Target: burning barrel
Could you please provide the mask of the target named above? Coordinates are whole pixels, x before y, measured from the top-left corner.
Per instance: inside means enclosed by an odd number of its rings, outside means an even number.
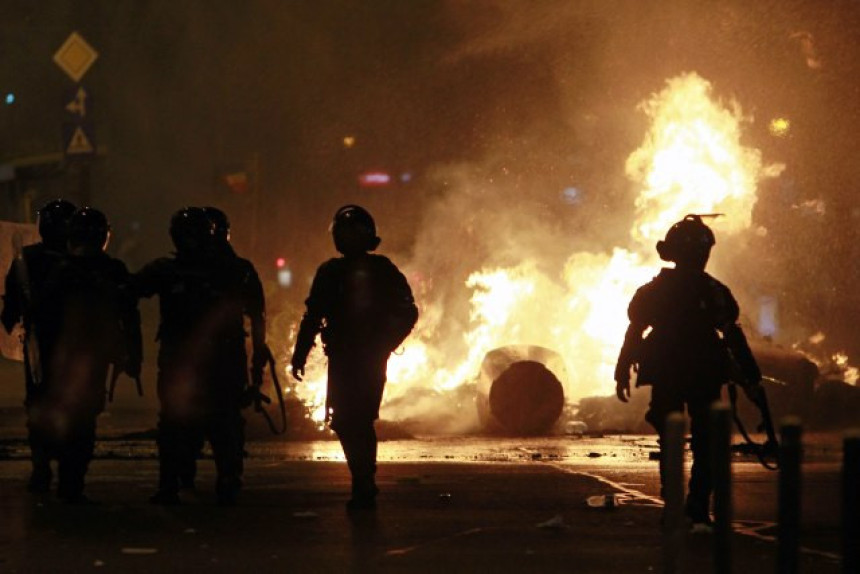
[[[564,374],[564,366],[561,357],[552,350],[542,347],[524,345],[503,347],[489,352],[483,361],[478,384],[477,407],[482,426],[489,431],[521,436],[542,434],[550,431],[563,411],[564,403],[564,388],[556,373]]]

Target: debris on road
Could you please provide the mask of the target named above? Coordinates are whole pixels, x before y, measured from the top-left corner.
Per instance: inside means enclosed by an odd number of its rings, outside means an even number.
[[[586,504],[592,508],[602,508],[611,509],[617,507],[617,502],[615,494],[611,493],[604,495],[599,495],[591,496],[586,499]]]
[[[559,514],[548,520],[544,522],[537,524],[536,527],[541,529],[558,530],[564,530],[570,527],[564,521],[563,517]]]

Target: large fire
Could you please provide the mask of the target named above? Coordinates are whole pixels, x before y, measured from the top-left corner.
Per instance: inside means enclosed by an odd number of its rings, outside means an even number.
[[[710,84],[693,72],[668,80],[664,89],[639,106],[652,123],[641,145],[627,158],[626,173],[637,192],[629,245],[600,252],[579,252],[571,254],[557,276],[539,269],[539,254],[512,267],[475,269],[463,287],[471,292],[469,326],[456,345],[440,339],[436,327],[447,311],[431,299],[419,301],[423,317],[400,353],[390,358],[383,417],[395,420],[419,415],[417,401],[398,400],[419,389],[443,394],[474,380],[486,353],[497,347],[515,344],[539,345],[558,351],[567,363],[568,379],[563,381],[568,401],[587,396],[613,394],[613,367],[627,326],[626,307],[636,288],[654,276],[661,267],[653,246],[673,223],[689,213],[720,213],[725,215],[709,221],[719,237],[749,229],[759,181],[778,174],[780,166],[764,167],[760,152],[741,144],[742,127],[747,120],[736,103],[725,105],[712,96]],[[301,399],[313,407],[316,421],[324,418],[324,362],[321,353],[315,353],[316,362],[308,366],[309,382],[296,389]],[[403,412],[404,402],[413,406],[411,412]]]

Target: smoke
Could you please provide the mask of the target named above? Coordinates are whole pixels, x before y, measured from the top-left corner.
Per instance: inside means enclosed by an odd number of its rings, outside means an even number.
[[[821,330],[826,342],[852,357],[860,351],[848,319],[859,303],[855,270],[844,263],[858,258],[856,190],[860,169],[854,157],[860,125],[857,103],[859,9],[844,3],[825,14],[814,0],[726,2],[670,1],[410,2],[329,0],[310,4],[269,0],[205,3],[190,1],[104,4],[96,21],[76,24],[100,52],[100,60],[86,78],[95,98],[97,140],[109,150],[95,203],[114,220],[115,248],[129,254],[132,269],[170,249],[166,231],[169,215],[183,205],[220,205],[230,216],[239,253],[254,260],[270,283],[274,258],[287,257],[296,276],[296,288],[272,298],[300,302],[315,267],[332,252],[326,230],[332,212],[345,202],[366,205],[378,217],[385,251],[410,272],[422,310],[422,328],[439,344],[436,365],[452,363],[464,353],[463,334],[468,331],[471,293],[464,283],[477,269],[529,266],[551,284],[564,286],[563,269],[571,254],[582,253],[611,262],[613,246],[627,247],[637,191],[624,172],[625,163],[648,129],[648,119],[636,106],[681,72],[695,72],[712,83],[716,96],[736,99],[753,120],[741,136],[768,163],[785,162],[787,171],[760,189],[751,232],[731,239],[718,236],[713,265],[736,290],[751,326],[757,325],[761,301],[774,301],[779,323],[776,341],[788,345]],[[415,174],[411,183],[384,190],[358,189],[355,174],[373,167]],[[260,161],[251,186],[259,194],[233,194],[223,183],[223,174],[250,170],[254,156]],[[772,136],[766,126],[775,117],[788,117],[791,127],[783,137]],[[548,298],[535,319],[546,322],[557,312],[557,302]],[[342,143],[346,135],[356,139],[348,151]],[[55,106],[52,92],[41,108]],[[47,18],[34,6],[36,20]]]
[[[524,340],[510,340],[507,344],[530,343],[570,351],[570,343],[553,340],[553,327],[564,314],[573,286],[565,285],[564,267],[613,264],[612,247],[627,246],[641,182],[631,182],[624,173],[625,164],[647,130],[647,118],[637,106],[671,77],[694,70],[713,83],[715,98],[737,101],[746,114],[739,136],[752,164],[787,163],[788,170],[755,170],[758,205],[727,225],[740,234],[719,236],[712,269],[734,289],[744,311],[744,323],[750,336],[766,335],[786,347],[804,339],[829,319],[809,308],[815,289],[809,286],[809,273],[821,274],[822,260],[804,239],[818,247],[828,230],[823,228],[822,189],[805,189],[795,203],[785,204],[785,188],[798,185],[793,173],[810,167],[768,136],[767,122],[784,108],[786,82],[809,85],[820,66],[804,66],[805,59],[790,51],[796,22],[810,23],[807,9],[784,10],[774,17],[773,7],[754,10],[682,2],[666,3],[656,15],[635,3],[608,4],[551,2],[538,6],[499,2],[465,3],[449,3],[447,15],[462,33],[462,42],[440,60],[445,69],[481,69],[486,65],[517,71],[504,78],[475,75],[483,83],[486,110],[476,123],[480,143],[472,160],[440,164],[428,171],[427,183],[437,194],[425,206],[408,266],[420,280],[417,290],[422,307],[421,332],[433,345],[431,366],[456,364],[468,356],[471,298],[482,290],[480,284],[467,283],[471,274],[480,269],[511,268],[536,276],[546,299],[539,304],[522,300],[530,315],[521,318],[539,328],[522,328]],[[407,419],[459,409],[441,397],[413,404]],[[582,340],[578,353],[565,352],[575,379],[581,357],[601,354]],[[602,386],[591,379],[566,386],[569,401]],[[771,91],[766,82],[780,64],[787,75]],[[396,390],[386,412],[396,418],[404,399]],[[777,313],[778,331],[768,331],[767,316]],[[754,46],[771,51],[770,62],[752,50]],[[564,203],[566,189],[575,189],[576,202]],[[791,225],[777,223],[787,208]],[[463,373],[466,384],[477,373]],[[796,142],[798,150],[814,144]]]

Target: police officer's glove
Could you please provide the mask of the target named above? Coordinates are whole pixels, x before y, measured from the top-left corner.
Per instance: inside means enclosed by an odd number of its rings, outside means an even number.
[[[255,385],[250,385],[244,390],[240,401],[240,405],[243,409],[253,405],[257,411],[262,409],[264,404],[268,405],[271,403],[271,399],[261,391],[260,387]]]
[[[294,356],[291,362],[291,373],[294,378],[299,381],[302,381],[305,373],[305,362],[298,357]]]
[[[630,395],[630,368],[636,366],[630,364],[625,361],[620,361],[616,367],[614,377],[616,381],[616,397],[622,402],[628,402]]]
[[[267,364],[275,359],[267,345],[264,344],[253,351],[251,364],[252,384],[258,387],[262,386],[263,380],[263,372]]]

